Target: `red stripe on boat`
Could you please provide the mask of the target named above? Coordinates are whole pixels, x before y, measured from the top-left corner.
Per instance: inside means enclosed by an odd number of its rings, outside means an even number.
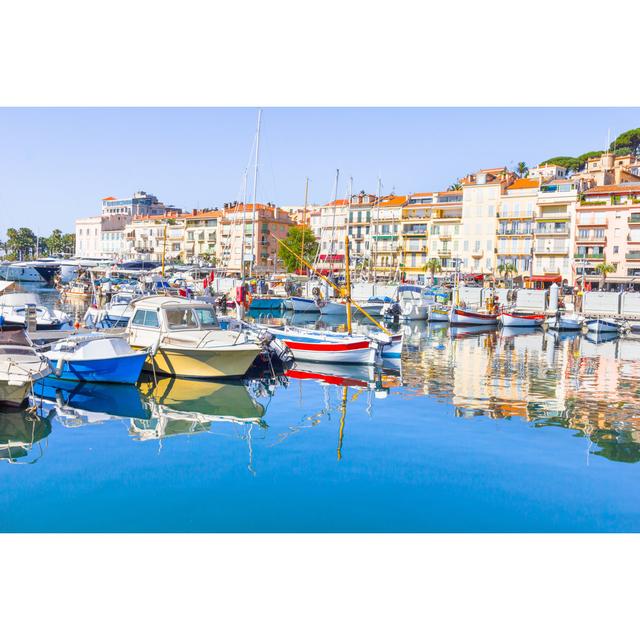
[[[367,341],[362,341],[344,344],[345,343],[333,343],[329,344],[313,343],[304,343],[292,341],[284,339],[285,344],[291,349],[313,351],[347,351],[368,348],[371,344]]]
[[[545,319],[546,316],[542,315],[519,315],[515,314],[503,313],[505,316],[518,319],[537,320]]]
[[[311,380],[320,380],[331,384],[343,386],[359,386],[366,387],[367,383],[361,380],[339,376],[328,375],[291,369],[286,372],[287,377],[304,380],[306,379]]]
[[[457,309],[453,312],[458,315],[475,318],[490,319],[497,319],[497,315],[481,313],[475,313]]]

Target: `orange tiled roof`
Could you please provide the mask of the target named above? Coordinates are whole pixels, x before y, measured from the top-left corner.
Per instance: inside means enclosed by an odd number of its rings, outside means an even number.
[[[539,182],[537,179],[521,178],[516,180],[513,184],[509,186],[507,190],[509,191],[513,190],[538,188]]]
[[[434,194],[434,192],[415,192],[410,195],[410,197],[416,197],[429,196],[433,196]]]
[[[399,196],[392,195],[388,196],[381,197],[380,202],[380,207],[389,207],[400,206],[406,202],[407,197],[403,195]]]
[[[104,201],[115,201],[116,199],[115,197],[111,196],[101,199]]]
[[[335,207],[343,206],[347,206],[350,202],[346,199],[339,199],[335,200],[328,203],[323,207],[330,207],[337,206]]]
[[[583,193],[586,195],[595,194],[622,193],[640,193],[640,182],[635,183],[630,183],[614,185],[597,186],[587,190]]]

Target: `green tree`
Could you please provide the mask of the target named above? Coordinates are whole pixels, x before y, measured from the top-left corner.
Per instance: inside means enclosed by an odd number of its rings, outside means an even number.
[[[31,229],[23,227],[18,229],[12,228],[7,229],[7,238],[6,243],[7,253],[14,259],[23,259],[34,252],[37,240],[36,236]]]
[[[318,244],[312,231],[305,225],[291,227],[283,243],[285,246],[279,245],[278,255],[288,272],[293,272],[302,267],[300,260],[297,256],[302,255],[307,262],[312,262],[317,251]]]
[[[601,283],[603,287],[606,280],[607,275],[616,271],[617,267],[612,264],[606,262],[606,260],[596,266],[594,270],[600,273],[601,277]]]
[[[640,155],[640,128],[636,128],[627,131],[619,135],[610,145],[609,151],[614,152],[618,155],[624,155],[631,154]]]
[[[76,239],[74,233],[67,233],[62,236],[62,253],[72,255],[75,253],[75,245]]]
[[[63,235],[61,229],[54,229],[50,235],[46,240],[46,245],[48,250],[50,254],[60,254],[64,252]]]
[[[456,182],[450,185],[447,190],[450,191],[457,191],[461,189],[462,187],[461,183],[458,181],[456,181]]]
[[[426,263],[423,268],[425,272],[430,272],[431,276],[431,285],[433,285],[435,281],[435,273],[442,273],[442,266],[440,262],[437,258],[430,258]]]
[[[498,265],[497,270],[505,279],[509,279],[510,286],[514,285],[513,284],[513,275],[518,273],[517,267],[512,263],[502,263]]]
[[[516,171],[517,175],[521,178],[525,177],[528,175],[529,171],[527,164],[523,161],[522,161],[518,163],[516,167]]]

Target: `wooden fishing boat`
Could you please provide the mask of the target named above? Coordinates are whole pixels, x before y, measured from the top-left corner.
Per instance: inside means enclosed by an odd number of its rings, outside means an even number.
[[[546,318],[544,314],[518,314],[516,313],[503,311],[498,317],[498,319],[504,327],[538,327],[542,325]]]
[[[498,314],[493,314],[486,312],[474,311],[463,309],[458,306],[453,305],[449,313],[449,321],[451,325],[497,325],[498,319]]]
[[[597,319],[587,320],[585,324],[589,333],[593,333],[597,335],[606,333],[611,334],[616,334],[620,332],[621,328],[621,324],[613,318],[599,318]]]

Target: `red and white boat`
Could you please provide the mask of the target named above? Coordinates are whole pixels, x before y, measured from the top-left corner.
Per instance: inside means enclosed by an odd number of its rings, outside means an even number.
[[[503,311],[499,316],[499,320],[504,327],[538,327],[542,325],[546,319],[544,314],[520,314],[507,312]]]
[[[371,365],[380,363],[380,346],[375,340],[361,337],[356,337],[333,341],[324,340],[308,341],[295,336],[279,336],[279,338],[291,351],[296,360],[316,362],[329,362],[337,364],[366,364]]]
[[[498,319],[498,314],[491,314],[486,312],[465,310],[457,306],[452,306],[449,313],[449,321],[451,325],[497,325]]]

